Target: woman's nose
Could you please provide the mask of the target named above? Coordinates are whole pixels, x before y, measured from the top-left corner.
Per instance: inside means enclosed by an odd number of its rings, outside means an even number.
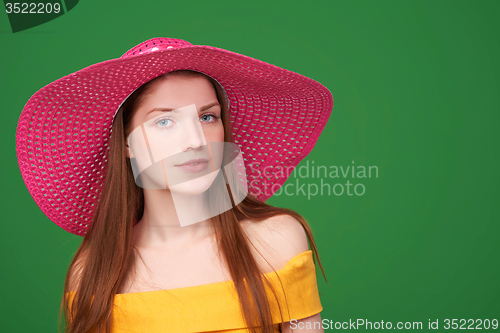
[[[198,120],[194,121],[190,121],[186,123],[183,129],[181,139],[182,151],[186,151],[190,149],[196,149],[207,144],[203,130],[200,122]]]

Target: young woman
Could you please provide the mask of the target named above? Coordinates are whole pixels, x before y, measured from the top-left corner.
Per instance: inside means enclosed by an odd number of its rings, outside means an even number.
[[[292,210],[270,206],[264,203],[286,180],[290,172],[312,149],[327,121],[333,106],[331,92],[316,81],[246,56],[208,46],[198,46],[172,38],[155,38],[137,45],[120,58],[93,65],[54,82],[38,91],[25,106],[18,125],[17,150],[20,168],[27,186],[37,203],[52,221],[66,230],[84,237],[68,270],[61,309],[68,333],[93,332],[291,332],[294,327],[316,327],[306,332],[323,332],[319,325],[322,308],[317,288],[314,254],[323,272],[311,230],[302,216]],[[235,171],[236,161],[244,161],[243,173]]]

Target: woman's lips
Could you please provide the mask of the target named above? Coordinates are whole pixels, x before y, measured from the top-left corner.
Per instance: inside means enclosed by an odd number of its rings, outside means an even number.
[[[204,159],[196,159],[194,160],[190,160],[180,165],[176,165],[175,167],[180,169],[186,172],[193,173],[195,173],[203,171],[208,165],[208,160]]]

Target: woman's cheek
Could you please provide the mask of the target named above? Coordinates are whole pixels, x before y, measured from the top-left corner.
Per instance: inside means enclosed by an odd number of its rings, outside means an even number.
[[[211,128],[204,131],[206,136],[207,142],[223,142],[224,140],[224,129],[222,123],[219,126],[219,124]]]

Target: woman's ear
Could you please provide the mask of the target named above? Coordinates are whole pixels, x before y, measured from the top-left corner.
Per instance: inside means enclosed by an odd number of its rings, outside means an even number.
[[[129,158],[129,159],[134,157],[133,154],[133,153],[128,144],[127,144],[125,149],[126,153],[126,157]]]

